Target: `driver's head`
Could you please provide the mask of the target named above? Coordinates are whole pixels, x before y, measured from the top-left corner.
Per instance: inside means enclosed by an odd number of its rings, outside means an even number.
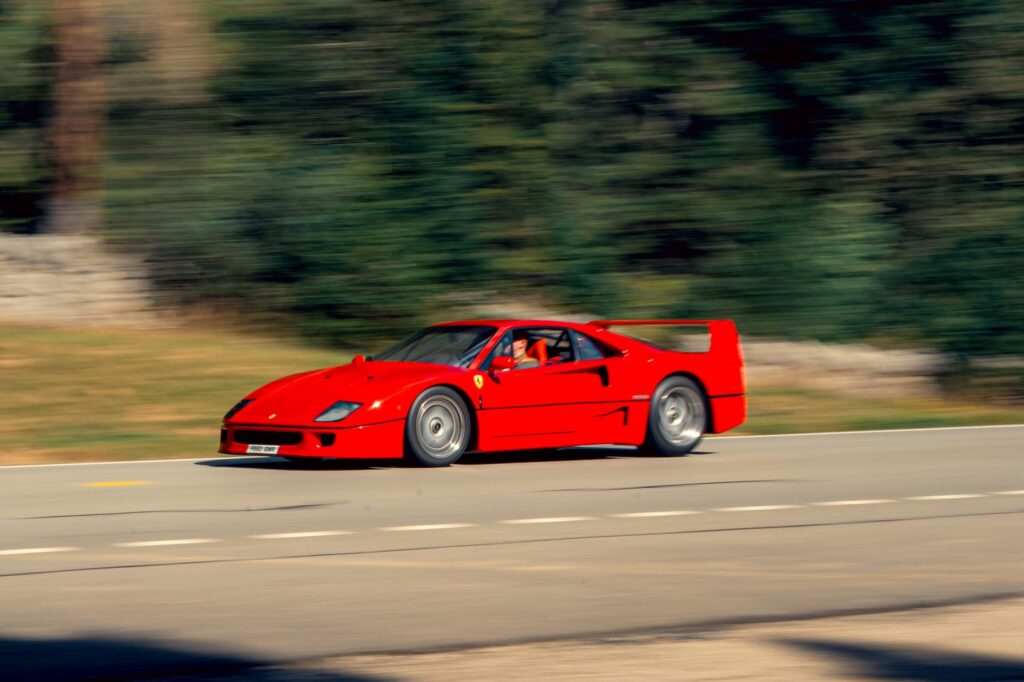
[[[513,338],[512,351],[514,356],[523,356],[526,352],[528,342],[527,335],[525,331],[518,330],[513,332]]]

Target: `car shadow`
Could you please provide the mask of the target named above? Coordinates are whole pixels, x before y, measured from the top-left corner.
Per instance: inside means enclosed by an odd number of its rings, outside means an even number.
[[[653,455],[628,447],[617,448],[580,447],[576,448],[513,451],[494,453],[467,453],[454,466],[466,466],[513,464],[527,462],[556,462],[629,458],[642,459],[659,459],[660,455]],[[287,471],[324,470],[378,470],[402,468],[416,468],[403,460],[393,459],[328,459],[288,460],[278,457],[249,457],[227,456],[222,458],[196,461],[197,466],[279,470]],[[696,450],[687,456],[701,456],[715,454],[710,450]]]
[[[835,660],[845,666],[844,674],[876,680],[900,680],[918,682],[980,682],[1024,680],[1024,659],[1013,659],[959,652],[930,647],[884,646],[871,643],[853,643],[811,639],[774,639],[778,643]]]
[[[468,453],[459,460],[458,465],[478,465],[511,464],[522,462],[546,462],[615,459],[660,459],[661,455],[651,454],[632,447],[611,447],[587,446],[570,448],[539,450],[514,451],[494,453]],[[713,454],[709,451],[693,451],[689,456]]]
[[[266,682],[300,679],[306,682],[383,682],[385,678],[343,673],[323,673],[309,672],[297,677],[284,670],[272,668],[270,662],[207,650],[191,649],[150,641],[99,636],[52,639],[34,639],[0,636],[0,674],[4,680],[17,681],[48,682],[90,680],[123,680],[180,678],[193,679],[198,675],[203,679],[262,680]]]
[[[321,470],[368,470],[397,468],[405,465],[400,460],[390,459],[329,459],[287,460],[283,458],[271,456],[261,457],[248,457],[226,456],[222,458],[195,461],[194,465],[218,468],[239,468],[290,471]]]

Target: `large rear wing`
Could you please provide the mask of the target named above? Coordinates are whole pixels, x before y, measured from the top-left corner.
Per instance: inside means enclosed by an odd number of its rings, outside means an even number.
[[[595,319],[589,324],[606,329],[613,327],[707,327],[712,340],[708,352],[717,353],[734,353],[739,354],[739,334],[736,330],[736,325],[729,319]]]
[[[709,353],[722,356],[733,356],[742,365],[742,358],[738,333],[735,324],[732,320],[692,320],[670,319],[658,319],[654,320],[595,320],[588,323],[605,329],[618,326],[702,326],[707,327],[710,338]]]

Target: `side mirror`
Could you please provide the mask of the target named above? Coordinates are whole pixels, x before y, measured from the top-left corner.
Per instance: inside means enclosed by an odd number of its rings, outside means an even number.
[[[366,357],[361,354],[356,354],[352,359],[351,364],[361,364],[366,362]]]
[[[516,363],[514,359],[510,356],[498,356],[492,359],[489,370],[492,374],[497,372],[501,372],[515,369]]]

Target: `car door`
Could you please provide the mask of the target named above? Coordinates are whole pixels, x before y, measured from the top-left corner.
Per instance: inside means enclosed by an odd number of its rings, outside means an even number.
[[[611,375],[619,370],[607,357],[583,359],[570,329],[554,327],[511,329],[507,334],[527,332],[530,346],[540,341],[546,341],[548,362],[542,365],[497,372],[488,371],[491,358],[480,367],[485,371],[477,416],[479,430],[479,449],[484,450],[523,449],[615,442],[625,420],[621,403],[621,388],[611,382]],[[508,353],[511,336],[497,343],[492,355]]]
[[[570,330],[576,360],[572,364],[563,366],[566,371],[597,376],[601,384],[589,393],[587,397],[571,409],[571,416],[577,424],[577,433],[581,444],[609,444],[638,442],[636,433],[643,431],[647,413],[637,401],[643,401],[647,396],[637,396],[639,382],[635,372],[630,371],[631,363],[616,350],[598,342],[580,331]]]

